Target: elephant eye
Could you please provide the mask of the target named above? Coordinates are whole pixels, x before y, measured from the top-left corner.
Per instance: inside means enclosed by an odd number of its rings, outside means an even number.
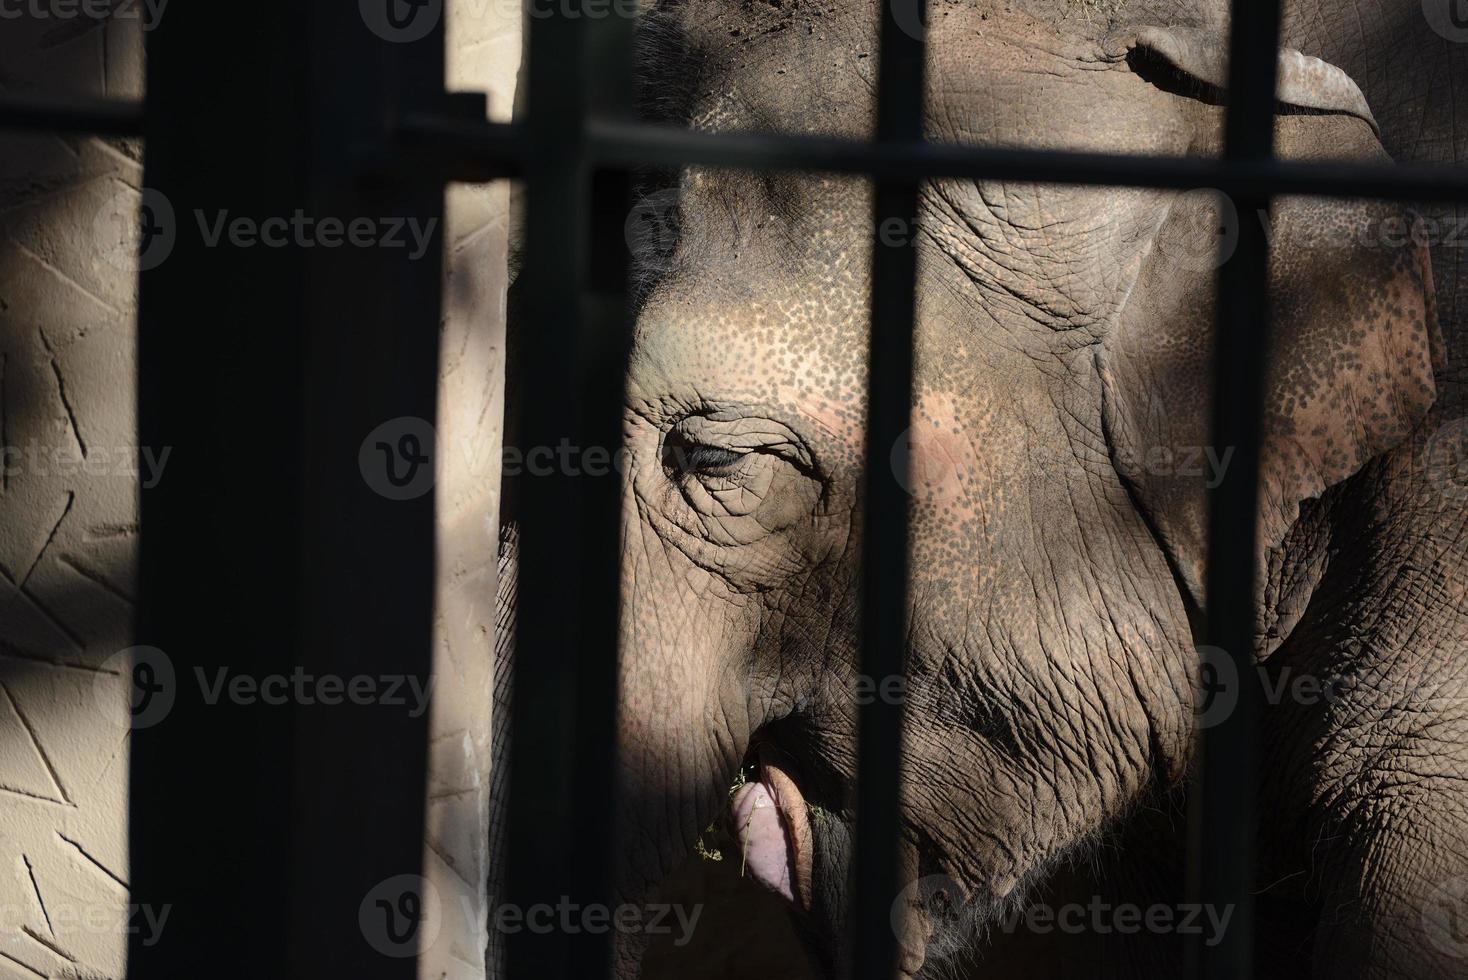
[[[728,474],[743,458],[745,454],[724,448],[704,445],[696,445],[682,451],[674,451],[679,458],[675,463],[679,472],[685,475],[699,474],[720,476]]]
[[[809,511],[819,498],[820,483],[814,475],[811,455],[798,435],[781,422],[755,413],[735,413],[727,410],[685,416],[663,434],[657,457],[659,474],[668,501],[682,501],[677,511],[704,535],[725,535],[737,524],[746,536],[766,534],[779,522]],[[767,516],[757,523],[741,522],[763,509]]]
[[[663,448],[663,464],[670,477],[674,479],[690,476],[722,477],[730,475],[748,453],[725,447],[694,441],[685,433],[675,429],[665,440]]]

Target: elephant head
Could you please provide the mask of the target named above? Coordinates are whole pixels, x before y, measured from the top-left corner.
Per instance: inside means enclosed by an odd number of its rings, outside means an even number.
[[[923,184],[914,242],[919,258],[914,424],[894,458],[910,464],[912,572],[906,678],[858,677],[859,572],[872,194],[864,179],[687,168],[639,206],[665,208],[678,234],[670,248],[642,256],[625,416],[623,619],[619,703],[623,798],[617,880],[623,896],[644,894],[691,852],[700,831],[729,808],[747,872],[787,899],[829,970],[842,966],[856,760],[855,715],[862,697],[903,697],[906,707],[900,859],[907,881],[943,875],[944,889],[899,897],[903,972],[913,977],[954,947],[950,934],[990,920],[1158,787],[1175,785],[1187,770],[1193,742],[1205,489],[1228,464],[1230,448],[1209,446],[1209,386],[1218,248],[1236,222],[1257,220],[1217,194],[938,179]],[[1435,333],[1429,276],[1418,249],[1366,247],[1363,234],[1395,211],[1375,206],[1291,198],[1277,203],[1270,219],[1275,340],[1268,383],[1261,549],[1276,549],[1306,501],[1400,442],[1432,405]],[[925,130],[936,141],[1146,154],[1208,155],[1220,152],[1224,42],[1219,34],[1160,21],[1104,24],[1061,4],[933,3]],[[648,111],[699,130],[872,135],[877,5],[684,0],[654,9],[642,28],[640,55]],[[1276,143],[1286,157],[1380,157],[1373,121],[1357,87],[1332,65],[1284,51]],[[1293,623],[1276,603],[1259,630],[1279,638]]]

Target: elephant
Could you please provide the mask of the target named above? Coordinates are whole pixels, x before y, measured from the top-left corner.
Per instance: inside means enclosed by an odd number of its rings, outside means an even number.
[[[1463,702],[1465,547],[1460,264],[1445,236],[1419,235],[1426,214],[1444,229],[1459,212],[1304,196],[1277,199],[1268,214],[1239,213],[1218,193],[937,179],[923,182],[911,241],[918,258],[913,423],[897,457],[911,497],[908,633],[899,861],[906,890],[892,897],[903,978],[935,977],[975,959],[986,976],[1159,976],[1179,973],[1182,928],[1086,929],[1079,939],[1013,925],[1035,903],[1180,902],[1189,775],[1209,704],[1200,674],[1208,489],[1224,476],[1232,450],[1208,441],[1218,247],[1240,221],[1267,221],[1272,318],[1261,452],[1258,617],[1253,655],[1268,700],[1260,733],[1257,975],[1442,978],[1468,973],[1457,916],[1468,909],[1468,711]],[[862,177],[689,168],[645,181],[677,237],[657,248],[634,238],[634,311],[624,414],[623,535],[617,896],[641,901],[690,857],[710,823],[725,820],[746,875],[780,897],[821,975],[848,971],[857,704],[894,679],[859,676],[859,601],[873,189]],[[1184,0],[931,0],[924,128],[930,141],[1150,155],[1214,156],[1222,152],[1227,22],[1225,4]],[[874,131],[878,5],[850,0],[662,0],[640,18],[637,59],[644,117],[705,132],[765,131],[869,139]],[[1304,0],[1285,11],[1275,151],[1289,160],[1463,162],[1465,135],[1449,111],[1467,53],[1414,3],[1320,5]],[[514,592],[514,481],[505,486],[502,601]],[[510,695],[508,633],[500,635],[496,724]],[[617,936],[618,972],[636,975],[641,936]]]

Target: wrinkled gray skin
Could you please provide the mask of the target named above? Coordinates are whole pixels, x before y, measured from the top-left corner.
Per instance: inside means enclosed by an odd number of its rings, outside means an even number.
[[[1207,195],[944,181],[924,186],[918,244],[920,258],[903,876],[950,876],[949,904],[903,902],[903,974],[931,976],[970,929],[1033,895],[1179,901],[1180,798],[1194,745],[1196,639],[1203,560],[1203,477],[1180,471],[1207,440],[1212,271],[1195,234],[1215,221]],[[841,970],[855,750],[853,697],[871,198],[861,181],[814,176],[763,177],[692,170],[677,179],[680,235],[672,264],[645,270],[627,400],[621,722],[623,812],[618,894],[643,899],[689,854],[755,742],[772,746],[813,809],[811,907],[793,909],[824,968]],[[1259,658],[1272,676],[1349,680],[1333,702],[1272,706],[1266,719],[1259,939],[1262,976],[1448,977],[1468,970],[1431,941],[1435,888],[1468,870],[1468,721],[1460,701],[1465,636],[1464,497],[1441,465],[1463,441],[1442,425],[1462,416],[1459,252],[1421,249],[1360,244],[1395,207],[1294,199],[1277,204],[1273,222],[1276,351],[1267,400]],[[1151,154],[1216,154],[1222,109],[1201,65],[1117,42],[1144,26],[1220,28],[1216,10],[1130,3],[1108,18],[1075,5],[934,1],[927,129],[930,139]],[[687,1],[655,12],[642,47],[655,112],[699,129],[870,135],[876,42],[873,3]],[[1382,129],[1330,106],[1280,115],[1278,152],[1293,157],[1463,159],[1450,96],[1468,106],[1466,51],[1428,30],[1415,1],[1386,10],[1349,3],[1291,8],[1285,43],[1333,62],[1359,82]],[[1176,937],[1112,937],[1102,960],[1068,965],[1075,975],[1175,976]],[[978,950],[1002,977],[1003,937],[988,937]],[[667,445],[699,446],[691,466],[666,466]],[[634,974],[638,950],[623,936],[619,968]]]

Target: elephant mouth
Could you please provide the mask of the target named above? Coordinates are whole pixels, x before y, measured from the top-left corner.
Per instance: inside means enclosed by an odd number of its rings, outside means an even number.
[[[789,771],[774,759],[771,750],[762,746],[755,751],[755,778],[739,787],[730,797],[729,816],[734,836],[740,846],[743,871],[755,880],[805,911],[811,908],[812,835],[805,799]]]

